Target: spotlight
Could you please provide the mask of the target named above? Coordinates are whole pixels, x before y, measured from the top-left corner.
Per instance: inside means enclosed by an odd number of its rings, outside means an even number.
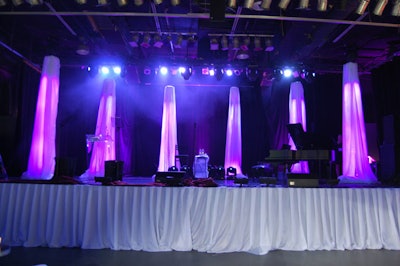
[[[100,69],[100,72],[104,75],[108,75],[110,73],[110,69],[106,66],[102,66]]]
[[[113,73],[117,75],[120,75],[122,70],[121,71],[121,67],[119,66],[113,66]]]
[[[172,6],[176,6],[180,4],[180,0],[171,0],[171,4]]]
[[[139,6],[143,5],[143,2],[145,1],[141,0],[134,0],[134,4],[137,6]]]
[[[108,0],[98,0],[97,3],[98,1],[98,6],[103,6],[108,5]]]
[[[134,48],[137,48],[138,46],[139,39],[139,35],[138,34],[134,34],[132,37],[131,41],[129,43],[130,46]]]
[[[287,68],[283,70],[283,76],[287,78],[291,77],[292,75],[292,70],[288,68]]]
[[[286,10],[290,2],[290,0],[281,0],[278,5],[281,9]]]
[[[226,35],[222,36],[221,41],[221,48],[224,52],[225,51],[229,49],[228,40],[226,36],[224,36]]]
[[[274,45],[273,47],[272,40],[269,38],[267,38],[265,42],[265,51],[268,52],[272,52],[274,49]]]
[[[163,0],[154,0],[154,3],[157,5],[162,4]]]
[[[356,13],[359,15],[363,15],[365,11],[369,4],[369,1],[371,0],[361,0],[359,5],[357,9],[356,8]]]
[[[261,9],[262,8],[266,10],[269,10],[272,2],[272,0],[263,0],[261,5]]]
[[[210,50],[215,51],[215,50],[219,50],[219,44],[216,38],[214,38],[210,40]]]
[[[391,14],[393,16],[400,16],[400,0],[396,0],[393,4],[393,6]]]
[[[153,39],[154,43],[153,42],[153,46],[157,48],[161,48],[162,47],[164,43],[162,42],[161,37],[159,34],[156,34]]]
[[[261,41],[259,37],[255,37],[254,40],[254,49],[252,50],[257,51],[262,51],[263,49],[261,46]]]
[[[144,75],[150,75],[151,73],[151,68],[149,67],[145,67],[143,70]]]
[[[180,33],[177,38],[176,43],[174,45],[175,48],[182,48],[182,45],[183,37]]]
[[[248,9],[251,9],[252,8],[254,4],[254,0],[245,0],[243,6]]]
[[[16,6],[20,6],[23,2],[23,0],[12,0],[13,5]]]
[[[308,9],[309,7],[309,0],[300,0],[299,7],[299,9]]]
[[[128,0],[119,0],[117,1],[119,6],[126,6],[128,4]]]
[[[167,67],[163,66],[161,67],[160,68],[160,72],[162,75],[166,75],[168,72],[168,71]]]
[[[146,33],[143,38],[143,42],[139,45],[141,45],[141,47],[145,48],[149,48],[150,46],[149,42],[150,40],[150,35],[147,33]]]
[[[388,0],[379,0],[374,9],[373,14],[378,15],[376,16],[381,16],[388,2]]]
[[[236,8],[236,2],[238,1],[234,0],[229,0],[228,3],[228,7],[232,8]]]
[[[229,75],[229,77],[233,75],[233,73],[232,69],[227,69],[225,72],[228,77]]]
[[[250,42],[250,38],[248,37],[246,37],[243,41],[242,45],[240,46],[241,50],[246,51],[250,50],[249,49]]]
[[[43,0],[27,0],[26,2],[33,6],[36,5],[38,5],[43,4]]]
[[[182,76],[185,80],[189,80],[192,74],[192,67],[182,67],[181,69],[180,67],[180,72]]]
[[[226,171],[227,179],[232,179],[236,178],[237,172],[236,168],[235,168],[231,166],[232,167],[228,167]]]
[[[318,0],[317,9],[319,11],[323,12],[327,10],[327,8],[328,0]]]
[[[210,76],[214,76],[215,75],[215,71],[214,68],[210,68],[209,70],[209,74]]]

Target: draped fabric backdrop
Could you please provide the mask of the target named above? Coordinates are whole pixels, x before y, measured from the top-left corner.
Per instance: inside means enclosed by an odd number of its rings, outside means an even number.
[[[240,96],[240,92],[238,87],[230,87],[229,106],[227,122],[226,142],[225,153],[225,161],[224,165],[225,169],[232,167],[236,168],[236,173],[240,175],[242,172],[241,165],[242,167],[242,145],[241,122],[241,115]]]
[[[114,79],[104,79],[98,112],[95,135],[98,140],[93,142],[88,142],[88,152],[91,152],[89,167],[82,176],[89,178],[88,182],[96,176],[104,176],[104,162],[110,160],[116,160],[115,151],[115,125],[116,103],[116,99],[115,90],[116,84]]]
[[[164,89],[164,96],[163,109],[162,122],[161,137],[160,150],[158,171],[167,171],[172,166],[180,167],[179,165],[175,165],[175,156],[177,145],[177,129],[176,110],[175,87],[170,85],[166,85]]]
[[[373,183],[377,182],[377,179],[373,173],[368,161],[368,153],[365,128],[360,85],[358,75],[358,64],[350,62],[343,66],[343,106],[342,119],[343,159],[343,175],[339,177],[341,183]]]
[[[289,123],[291,124],[300,123],[302,126],[304,131],[307,131],[306,120],[306,113],[304,93],[303,84],[299,81],[295,81],[290,84],[289,103]],[[293,165],[292,164],[291,173],[309,173],[308,161],[301,161]],[[289,137],[289,144],[293,150],[297,150],[295,144],[290,135]]]
[[[58,109],[60,62],[58,58],[54,56],[46,56],[44,59],[36,108],[35,118],[30,151],[27,170],[22,176],[23,178],[32,179],[51,179],[54,173],[56,152],[55,154],[56,122]]]

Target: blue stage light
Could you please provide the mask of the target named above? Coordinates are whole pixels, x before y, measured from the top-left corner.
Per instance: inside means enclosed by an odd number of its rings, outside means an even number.
[[[226,72],[227,77],[228,76],[232,76],[233,75],[233,71],[231,69],[227,69]]]
[[[292,76],[292,70],[287,68],[288,69],[284,69],[283,73],[284,77],[288,78]]]
[[[121,67],[119,66],[113,66],[113,70],[114,74],[119,75],[121,74]]]
[[[210,68],[212,69],[209,69],[209,74],[210,76],[214,76],[215,75],[215,71],[214,68]]]
[[[166,75],[168,72],[168,68],[163,66],[163,67],[160,68],[160,72],[162,75]]]
[[[106,66],[102,66],[100,69],[101,73],[104,75],[108,75],[110,73],[110,69]]]

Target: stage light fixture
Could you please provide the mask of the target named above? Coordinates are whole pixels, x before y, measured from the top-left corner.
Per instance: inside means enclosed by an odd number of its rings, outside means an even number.
[[[240,48],[240,42],[238,37],[234,37],[233,40],[233,45],[232,50],[239,50]]]
[[[141,0],[134,0],[134,4],[137,6],[139,6],[143,5],[143,2],[145,1]]]
[[[265,10],[269,10],[272,2],[272,0],[263,0],[261,5],[261,9],[262,8]]]
[[[219,44],[216,38],[212,38],[210,41],[210,50],[214,51],[219,50]]]
[[[374,9],[373,13],[374,15],[381,16],[385,8],[388,3],[388,0],[379,0]]]
[[[14,6],[18,6],[22,4],[23,2],[23,0],[12,0],[12,2]]]
[[[154,2],[157,6],[158,5],[163,3],[163,0],[154,0]]]
[[[309,0],[300,0],[299,5],[299,9],[309,9]]]
[[[258,80],[259,76],[260,78],[258,66],[251,65],[253,66],[248,66],[246,69],[246,75],[249,81],[253,82],[257,80]]]
[[[155,34],[153,38],[154,44],[153,42],[153,46],[157,48],[161,48],[163,45],[164,44],[162,40],[161,41],[161,36],[159,34]]]
[[[255,37],[254,40],[254,48],[253,50],[257,52],[258,51],[262,51],[263,49],[261,46],[261,39],[259,37]]]
[[[179,49],[182,48],[183,37],[180,33],[177,37],[176,41],[174,45],[174,47]]]
[[[400,16],[400,0],[396,0],[393,4],[393,5],[391,13],[392,16]]]
[[[118,0],[117,2],[119,6],[126,6],[128,4],[128,0]]]
[[[190,67],[184,67],[180,68],[180,71],[181,75],[185,80],[189,80],[192,74],[192,67],[188,66]]]
[[[143,37],[143,40],[141,44],[140,43],[141,47],[145,48],[149,48],[150,46],[149,41],[150,43],[150,36],[147,32]]]
[[[365,12],[365,11],[369,4],[370,0],[361,0],[355,12],[359,15],[363,15]]]
[[[290,4],[290,0],[281,0],[278,5],[279,7],[280,8],[284,10],[286,10],[289,4]]]
[[[26,2],[33,6],[35,5],[39,5],[43,4],[43,0],[26,0]]]
[[[151,68],[149,67],[144,67],[143,72],[144,75],[151,75]]]
[[[108,5],[108,0],[99,0],[97,1],[99,6],[103,6]]]
[[[171,4],[172,6],[176,6],[180,4],[180,0],[171,0]]]
[[[237,3],[236,2],[238,1],[234,0],[229,0],[228,3],[228,7],[232,8],[236,8]]]
[[[274,47],[271,39],[269,38],[267,38],[265,42],[265,51],[268,52],[272,52],[274,49]]]
[[[328,0],[318,0],[317,6],[317,10],[321,12],[325,12],[327,10]]]
[[[120,75],[122,70],[120,66],[113,66],[112,70],[113,68],[113,73],[117,75]]]
[[[214,76],[215,74],[215,69],[214,68],[210,68],[209,70],[209,74],[210,76]]]
[[[225,51],[228,50],[229,50],[228,38],[224,35],[223,37],[222,35],[221,42],[221,50]]]
[[[227,179],[232,179],[236,178],[237,173],[237,169],[231,166],[229,167],[228,167],[226,171]]]
[[[245,0],[243,6],[245,8],[250,9],[252,8],[254,4],[254,0]]]
[[[241,50],[246,51],[250,50],[249,49],[250,42],[251,42],[249,37],[246,37],[243,41],[242,45],[240,46]]]
[[[164,66],[160,67],[160,72],[162,75],[166,75],[168,72],[168,68]]]
[[[110,69],[106,66],[102,66],[100,69],[101,74],[106,75],[108,75],[110,73]]]
[[[225,70],[226,75],[229,77],[233,75],[233,73],[232,69],[229,68]]]
[[[139,46],[139,36],[138,34],[134,34],[133,36],[132,34],[132,38],[130,42],[129,40],[129,45],[134,48],[140,47]]]
[[[283,76],[286,78],[288,78],[292,76],[293,71],[291,69],[287,68],[283,70]]]

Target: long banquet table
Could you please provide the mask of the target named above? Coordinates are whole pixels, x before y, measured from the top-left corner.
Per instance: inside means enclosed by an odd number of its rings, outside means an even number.
[[[390,249],[400,250],[400,188],[295,188],[273,187],[218,187],[210,188],[188,187],[113,186],[33,184],[2,183],[0,187],[0,235],[5,243],[12,246],[34,247],[38,246],[59,247],[79,247],[85,249],[95,249],[108,248],[116,250],[175,251],[188,251],[192,250],[215,253],[244,251],[256,254],[265,254],[272,250],[299,250]]]

